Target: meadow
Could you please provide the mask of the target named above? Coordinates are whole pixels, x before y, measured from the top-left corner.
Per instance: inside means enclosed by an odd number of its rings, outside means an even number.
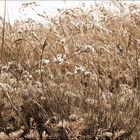
[[[59,9],[57,16],[49,18],[44,15],[38,15],[46,20],[47,26],[32,19],[22,20],[18,20],[12,25],[6,21],[1,16],[0,37],[0,116],[0,140],[89,140],[140,140],[140,50],[140,4],[131,3],[127,4],[121,1],[109,1],[117,10],[113,12],[102,3],[97,2],[95,6],[77,8],[69,9]],[[27,3],[25,6],[31,5],[33,3]]]

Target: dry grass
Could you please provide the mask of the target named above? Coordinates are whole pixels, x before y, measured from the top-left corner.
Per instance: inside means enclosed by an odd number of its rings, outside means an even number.
[[[30,19],[26,21],[16,21],[13,26],[6,22],[5,29],[5,36],[2,49],[2,61],[0,67],[0,96],[1,100],[0,105],[0,140],[18,139],[51,140],[128,140],[139,140],[140,134],[140,106],[139,102],[140,98],[140,35],[140,5],[130,4],[125,5],[121,2],[113,2],[114,6],[119,12],[112,12],[104,6],[97,3],[95,7],[85,8],[77,8],[60,10],[58,16],[47,19],[48,25],[47,27]],[[2,32],[2,27],[0,27],[0,32]],[[1,36],[1,43],[3,37]]]

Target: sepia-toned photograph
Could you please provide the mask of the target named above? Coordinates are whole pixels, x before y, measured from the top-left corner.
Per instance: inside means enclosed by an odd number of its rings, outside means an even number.
[[[140,140],[140,0],[0,0],[0,140]]]

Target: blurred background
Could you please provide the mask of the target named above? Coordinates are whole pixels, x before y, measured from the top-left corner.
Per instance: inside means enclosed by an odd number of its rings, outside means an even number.
[[[44,1],[34,0],[30,1],[20,0],[6,0],[6,20],[11,22],[12,23],[17,19],[23,19],[32,18],[37,21],[42,21],[42,20],[41,16],[38,16],[38,14],[42,15],[51,16],[55,16],[55,15],[59,9],[64,8],[78,7],[87,6],[95,4],[95,2],[93,1],[86,1],[84,0],[80,1],[76,0],[72,1],[56,0],[58,1]],[[0,16],[3,17],[4,13],[4,6],[5,0],[1,0],[3,1],[0,1]]]

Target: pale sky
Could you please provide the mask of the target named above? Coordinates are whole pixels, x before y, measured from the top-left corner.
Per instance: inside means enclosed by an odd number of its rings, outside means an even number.
[[[16,19],[32,18],[32,19],[40,21],[43,19],[41,17],[37,16],[37,13],[42,14],[40,13],[46,12],[46,15],[50,17],[51,16],[55,15],[57,13],[57,9],[66,8],[77,7],[81,7],[84,2],[85,4],[85,6],[94,5],[94,0],[61,0],[43,0],[31,0],[33,1],[27,0],[6,0],[7,6],[6,14],[7,20],[11,22],[11,23]],[[35,10],[30,7],[26,8],[25,9],[24,11],[20,12],[20,8],[22,3],[28,2],[32,2],[35,1],[39,6],[32,7],[36,9]],[[0,16],[4,17],[3,16],[4,10],[4,0],[0,0]],[[133,3],[135,1],[140,3],[140,1],[136,0],[130,0],[126,2],[131,2]],[[103,1],[101,0],[100,0],[101,3]],[[104,1],[106,0],[103,0]]]
[[[40,6],[32,7],[36,9],[34,10],[30,7],[26,8],[24,11],[20,12],[19,8],[20,8],[22,3],[29,2],[33,2],[33,0],[31,1],[23,0],[7,0],[6,4],[7,5],[6,16],[8,20],[9,18],[10,22],[12,22],[16,19],[21,19],[29,17],[30,19],[30,17],[36,20],[41,20],[41,17],[39,17],[35,14],[37,13],[42,14],[40,13],[46,12],[47,16],[51,16],[56,14],[57,10],[57,9],[62,8],[66,8],[82,6],[82,3],[86,2],[85,3],[86,6],[90,5],[94,3],[93,1],[87,1],[85,2],[84,0],[80,1],[76,0],[68,1],[58,1],[52,0],[54,1],[48,0],[34,0]],[[0,0],[0,16],[4,17],[3,16],[4,10],[4,0]]]

